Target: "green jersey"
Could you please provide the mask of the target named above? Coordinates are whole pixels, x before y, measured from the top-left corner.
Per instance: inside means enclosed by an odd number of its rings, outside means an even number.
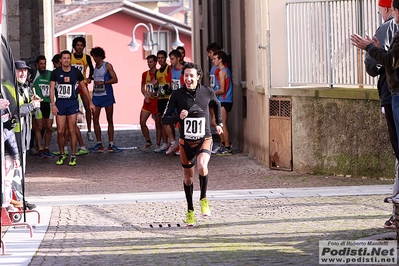
[[[43,102],[51,102],[49,96],[50,96],[49,92],[50,88],[50,81],[51,71],[47,70],[42,73],[41,75],[39,71],[37,71],[33,83],[35,91],[38,96],[43,99]]]

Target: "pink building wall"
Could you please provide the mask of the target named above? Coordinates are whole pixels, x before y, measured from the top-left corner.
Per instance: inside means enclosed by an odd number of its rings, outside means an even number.
[[[139,116],[143,101],[143,97],[140,90],[141,78],[142,73],[148,69],[147,63],[144,57],[144,51],[141,46],[137,52],[131,52],[127,45],[131,42],[132,36],[132,30],[136,24],[142,22],[147,24],[147,21],[138,20],[124,13],[118,13],[69,32],[69,34],[78,33],[83,33],[93,35],[93,47],[97,46],[102,47],[105,51],[106,56],[105,60],[111,63],[118,77],[119,82],[113,85],[116,102],[114,106],[114,124],[122,124],[139,125]],[[185,61],[191,61],[192,55],[191,40],[191,36],[185,35],[179,32],[180,38],[184,45],[186,52]],[[135,33],[136,39],[139,43],[142,43],[142,39],[146,31],[145,27],[138,27]],[[100,124],[106,124],[105,111],[101,111]],[[58,40],[55,40],[55,51],[58,51]],[[170,27],[164,26],[161,30],[172,30]],[[153,124],[153,120],[149,119],[147,124]],[[155,31],[157,31],[158,25],[153,25]]]

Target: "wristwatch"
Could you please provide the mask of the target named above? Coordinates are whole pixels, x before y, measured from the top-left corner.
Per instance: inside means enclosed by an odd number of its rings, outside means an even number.
[[[223,128],[223,123],[221,123],[219,124],[217,125]]]

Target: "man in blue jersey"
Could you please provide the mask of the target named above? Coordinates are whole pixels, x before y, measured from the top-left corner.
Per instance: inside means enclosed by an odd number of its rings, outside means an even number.
[[[223,51],[218,51],[214,53],[212,61],[214,66],[216,66],[218,70],[215,76],[215,86],[214,90],[217,97],[221,104],[222,112],[222,122],[225,126],[221,135],[221,139],[224,144],[218,151],[215,155],[232,155],[232,151],[229,137],[229,133],[227,125],[228,114],[231,110],[233,105],[233,91],[232,76],[230,71],[228,67],[226,67],[227,54]]]
[[[58,137],[57,138],[58,144],[60,151],[60,157],[56,164],[61,166],[68,157],[64,154],[65,134],[65,127],[67,123],[70,134],[71,156],[69,163],[70,166],[76,166],[76,150],[77,138],[75,130],[77,115],[79,111],[78,92],[78,85],[80,85],[84,94],[88,98],[91,111],[96,110],[90,98],[89,92],[84,82],[84,78],[81,72],[76,68],[71,66],[71,52],[65,50],[60,53],[61,59],[61,67],[56,68],[52,73],[50,80],[50,96],[52,112],[54,116],[56,116]]]
[[[107,151],[110,152],[118,152],[123,151],[114,145],[114,130],[113,115],[115,99],[112,84],[117,84],[118,79],[112,65],[108,62],[104,61],[105,57],[105,51],[100,47],[96,47],[91,50],[90,54],[93,58],[96,64],[93,75],[94,82],[93,95],[92,101],[95,106],[95,111],[93,115],[93,120],[94,128],[97,144],[88,150],[95,152],[103,152],[104,150],[102,143],[101,133],[101,129],[99,121],[101,109],[105,109],[108,126],[108,135],[109,143]]]
[[[183,65],[187,62],[184,61],[185,55],[185,48],[183,46],[179,46],[175,49],[180,52],[181,56],[180,61],[181,65]]]
[[[209,85],[214,91],[215,89],[216,84],[215,78],[216,80],[216,75],[219,70],[216,66],[214,66],[212,62],[214,54],[218,51],[222,49],[222,48],[218,43],[214,42],[209,44],[208,43],[207,49],[206,47],[208,57],[211,63],[211,67],[209,75]],[[223,147],[223,141],[220,141],[220,144],[213,145],[213,147],[212,154],[216,154],[219,150],[219,149]],[[212,109],[210,109],[211,124],[214,128],[216,126],[215,121],[215,116]]]

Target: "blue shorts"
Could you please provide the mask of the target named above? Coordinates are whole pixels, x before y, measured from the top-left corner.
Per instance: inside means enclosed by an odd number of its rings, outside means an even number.
[[[93,96],[92,100],[93,104],[97,107],[107,107],[113,105],[115,102],[115,100],[113,96],[111,97],[107,95],[105,96]]]
[[[70,99],[66,100],[62,99],[57,99],[56,104],[56,105],[58,109],[58,114],[56,115],[66,116],[75,114],[79,112],[79,104],[78,99]]]

